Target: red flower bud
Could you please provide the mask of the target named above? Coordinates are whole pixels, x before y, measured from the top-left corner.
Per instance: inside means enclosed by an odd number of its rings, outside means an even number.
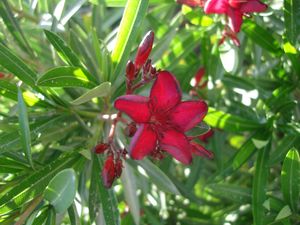
[[[110,146],[106,143],[101,143],[97,145],[96,145],[94,149],[94,152],[97,154],[101,154],[105,152],[109,147]]]
[[[127,63],[126,68],[126,75],[127,79],[131,81],[135,79],[135,66],[134,64],[130,59]]]
[[[0,73],[0,79],[5,77],[5,74],[1,72]]]
[[[104,164],[103,170],[102,171],[102,175],[103,183],[106,188],[110,188],[112,185],[114,181],[115,177],[115,168],[114,159],[113,155],[109,155]]]
[[[154,33],[153,31],[149,31],[144,37],[138,48],[137,54],[135,60],[135,65],[137,70],[138,70],[144,65],[148,58],[152,49],[154,38]]]
[[[195,80],[195,85],[193,86],[198,86],[202,79],[205,74],[205,68],[203,67],[201,67],[197,72],[194,78]]]
[[[132,123],[128,124],[125,130],[125,135],[129,137],[133,137],[137,129],[136,125],[133,121]]]
[[[122,160],[119,159],[119,161],[118,159],[115,165],[115,177],[118,178],[121,176],[123,165],[122,164]]]

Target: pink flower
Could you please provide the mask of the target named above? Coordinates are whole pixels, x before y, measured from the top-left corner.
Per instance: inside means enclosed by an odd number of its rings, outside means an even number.
[[[262,12],[266,10],[267,9],[267,5],[258,0],[207,0],[204,6],[204,9],[205,13],[210,14],[224,14],[228,16],[229,20],[229,27],[231,28],[233,32],[238,33],[240,30],[243,20],[243,15],[247,15],[247,14],[255,12]]]
[[[132,158],[138,160],[143,159],[146,155],[150,155],[161,149],[167,152],[179,161],[185,164],[191,163],[192,159],[192,153],[195,148],[191,143],[189,138],[184,133],[196,126],[205,116],[208,108],[205,102],[200,100],[194,101],[181,101],[181,91],[177,80],[172,74],[166,71],[160,71],[151,89],[149,97],[134,95],[126,95],[118,97],[114,104],[115,108],[126,114],[139,126],[129,146],[129,152]],[[201,155],[209,156],[206,150]],[[197,148],[197,152],[202,151]]]

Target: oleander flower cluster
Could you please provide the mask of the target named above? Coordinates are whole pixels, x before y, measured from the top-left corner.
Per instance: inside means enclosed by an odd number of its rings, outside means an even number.
[[[186,133],[201,123],[208,110],[207,104],[201,99],[182,101],[182,92],[179,83],[176,78],[171,72],[164,70],[158,70],[153,66],[149,57],[153,44],[155,34],[151,31],[146,34],[139,47],[134,61],[128,61],[126,68],[126,90],[125,94],[117,98],[114,102],[114,106],[118,111],[117,116],[112,123],[110,132],[106,142],[99,143],[95,148],[95,153],[100,154],[106,154],[106,159],[103,166],[102,175],[103,184],[108,188],[111,187],[115,179],[121,176],[123,166],[123,162],[126,158],[127,154],[134,160],[141,160],[147,156],[160,160],[168,154],[183,164],[190,164],[194,155],[196,155],[208,158],[213,158],[213,153],[207,150],[198,142],[204,134],[190,136]],[[128,147],[121,149],[117,144],[115,140],[115,130],[118,122],[125,124],[124,133],[131,139]],[[145,96],[134,94],[136,90],[148,84],[151,85],[149,96]],[[128,117],[123,117],[125,113]]]
[[[220,44],[223,43],[225,38],[227,37],[231,38],[236,45],[240,45],[240,44],[236,34],[240,32],[243,21],[243,17],[245,16],[249,17],[251,13],[259,12],[263,12],[267,10],[267,5],[259,0],[177,0],[178,3],[184,4],[193,7],[203,7],[206,14],[224,14],[226,21],[226,25],[223,32],[223,35],[220,41]]]

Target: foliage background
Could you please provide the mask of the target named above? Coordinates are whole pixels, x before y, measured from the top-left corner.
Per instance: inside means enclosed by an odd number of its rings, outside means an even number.
[[[222,16],[204,15],[201,9],[194,9],[176,4],[173,0],[77,0],[63,1],[31,0],[17,1],[1,0],[0,5],[0,102],[0,224],[105,224],[210,224],[299,224],[299,153],[300,141],[299,80],[300,76],[299,49],[300,3],[296,0],[283,0],[265,1],[269,6],[268,11],[245,20],[239,36],[241,47],[237,48],[228,41],[218,48],[218,43],[222,30]],[[132,59],[142,37],[150,29],[155,32],[155,44],[150,57],[158,68],[166,69],[175,74],[181,85],[186,99],[191,88],[190,81],[200,67],[205,66],[209,87],[198,92],[211,107],[205,122],[216,130],[206,147],[214,152],[216,158],[211,161],[196,157],[190,166],[183,166],[169,157],[159,162],[128,160],[121,179],[116,182],[114,188],[108,190],[103,187],[100,175],[103,159],[90,153],[93,147],[107,136],[110,120],[103,120],[102,114],[115,113],[112,104],[113,100],[124,92],[124,68],[128,58]],[[128,146],[128,140],[123,136],[122,127],[118,127],[118,140]],[[140,94],[148,92],[146,87]],[[55,182],[51,179],[57,174]]]

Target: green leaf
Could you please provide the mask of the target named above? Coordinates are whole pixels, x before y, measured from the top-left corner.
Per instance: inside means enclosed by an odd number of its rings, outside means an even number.
[[[108,189],[104,187],[101,177],[100,176],[97,180],[97,184],[100,196],[100,199],[102,207],[104,217],[106,225],[119,225],[120,223],[119,214],[116,197],[114,192],[112,189]],[[101,158],[100,160],[100,157],[93,154],[93,165],[92,167],[93,171],[97,172],[97,174],[100,174],[101,169],[103,168],[103,163]]]
[[[79,67],[58,67],[53,69],[52,69],[47,72],[40,77],[37,82],[38,85],[50,87],[77,87],[92,88],[96,86],[96,84],[91,78],[88,72],[83,69]]]
[[[20,133],[20,137],[22,145],[23,150],[26,156],[28,161],[32,168],[34,168],[34,167],[31,154],[31,140],[29,124],[28,119],[27,109],[24,101],[22,92],[20,88],[18,88],[18,109],[19,117]]]
[[[281,220],[288,217],[292,215],[292,213],[290,207],[287,205],[283,207],[278,214],[275,219],[275,221],[277,220]]]
[[[80,67],[82,66],[81,62],[71,48],[68,46],[67,45],[63,39],[53,32],[46,30],[44,30],[44,32],[47,38],[53,46],[58,54],[62,60],[71,66]]]
[[[269,172],[268,162],[270,149],[271,147],[271,142],[269,142],[265,147],[264,149],[259,149],[257,157],[255,167],[255,171],[253,180],[252,195],[252,210],[254,222],[255,225],[265,225],[265,219],[266,217],[263,204],[265,202],[266,198],[267,180]]]
[[[25,83],[31,86],[35,86],[35,81],[37,77],[36,73],[31,69],[19,58],[7,48],[3,45],[0,42],[0,65],[7,69],[9,71],[16,76]]]
[[[17,20],[16,19],[13,12],[12,12],[11,8],[8,3],[7,0],[2,0],[0,3],[0,15],[2,18],[7,28],[20,47],[26,52],[33,56],[33,52],[21,28],[19,24],[19,21]]]
[[[118,32],[116,44],[112,53],[112,61],[116,66],[113,77],[112,77],[111,81],[113,81],[120,75],[126,64],[133,44],[136,38],[137,33],[143,19],[146,14],[149,0],[128,0],[125,9]],[[121,83],[121,81],[114,87],[117,88]],[[122,78],[118,80],[123,80]]]
[[[100,97],[105,97],[110,95],[111,89],[111,83],[109,82],[104,82],[98,86],[88,91],[78,98],[73,101],[72,104],[77,105],[79,105],[89,101],[93,98]]]
[[[0,215],[3,215],[19,209],[27,203],[29,202],[37,196],[43,193],[45,188],[53,177],[60,171],[66,168],[72,167],[77,163],[82,162],[83,158],[78,154],[66,154],[58,159],[45,166],[39,170],[24,178],[14,186],[6,193],[0,198]]]
[[[16,85],[12,84],[9,82],[5,80],[0,80],[0,95],[4,96],[5,97],[9,98],[16,101],[18,100],[17,95],[18,97],[18,87],[17,89]]]
[[[74,203],[68,208],[68,212],[70,220],[71,225],[79,225],[80,223],[80,219],[77,213],[76,207]]]
[[[172,181],[166,174],[150,161],[146,159],[145,159],[141,161],[137,161],[137,162],[146,172],[149,177],[153,182],[155,184],[162,190],[169,193],[177,195],[180,195],[180,193],[175,185]]]
[[[299,201],[299,194],[300,190],[299,188],[300,178],[299,180],[300,172],[300,159],[298,151],[294,148],[293,148],[289,150],[283,163],[281,174],[281,189],[285,200],[289,205],[294,212],[297,212],[297,205]]]
[[[297,43],[297,38],[299,37],[299,33],[300,29],[299,30],[300,24],[299,25],[300,11],[300,2],[297,0],[284,0],[284,19],[286,35],[288,40],[294,45]]]
[[[236,185],[230,184],[225,184],[222,183],[218,184],[211,184],[207,186],[207,187],[209,191],[212,195],[232,201],[242,204],[249,203],[251,202],[251,189],[249,188],[241,187]]]
[[[208,113],[204,119],[204,121],[212,127],[214,127],[219,128],[223,130],[235,132],[242,131],[247,131],[254,130],[258,128],[263,128],[264,124],[259,123],[256,121],[249,120],[242,117],[237,116],[222,112],[210,107]]]
[[[258,25],[250,20],[245,20],[247,21],[244,21],[242,28],[246,35],[251,38],[253,42],[259,45],[263,48],[271,52],[276,53],[280,52],[280,46],[277,40],[272,36],[270,32],[266,30],[262,27]]]
[[[284,160],[285,157],[288,151],[293,147],[295,143],[300,143],[300,137],[299,137],[295,135],[287,135],[287,136],[282,139],[282,140],[273,152],[271,153],[269,163],[270,165],[274,165]]]
[[[130,165],[126,163],[123,169],[121,179],[124,186],[124,191],[125,199],[128,205],[129,205],[130,211],[134,220],[135,224],[138,225],[140,224],[140,210],[139,197],[138,199],[136,192],[137,194],[136,178]]]
[[[72,169],[65,169],[56,174],[49,183],[45,190],[44,194],[44,198],[50,202],[50,204],[54,207],[56,212],[58,213],[62,213],[66,211],[72,203],[74,200],[76,192],[76,188],[77,184],[76,179],[76,174],[74,170]]]

